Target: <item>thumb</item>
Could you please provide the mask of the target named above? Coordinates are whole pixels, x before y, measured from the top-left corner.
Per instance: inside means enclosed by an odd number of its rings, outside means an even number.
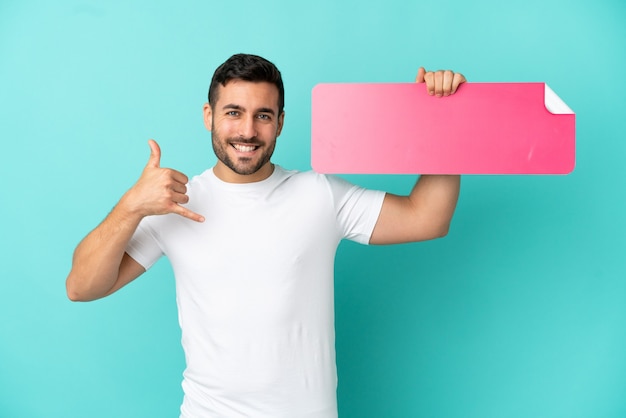
[[[149,167],[153,167],[157,168],[161,166],[160,165],[161,151],[159,146],[156,141],[150,139],[148,142],[151,151],[149,159],[147,165]]]
[[[426,71],[424,67],[420,67],[418,70],[418,73],[415,81],[418,83],[424,83],[425,81],[425,77]]]

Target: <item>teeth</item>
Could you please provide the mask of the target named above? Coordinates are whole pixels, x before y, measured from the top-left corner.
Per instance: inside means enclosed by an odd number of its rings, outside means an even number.
[[[250,152],[255,150],[256,148],[256,146],[243,145],[237,144],[233,144],[233,145],[238,151],[243,152]]]

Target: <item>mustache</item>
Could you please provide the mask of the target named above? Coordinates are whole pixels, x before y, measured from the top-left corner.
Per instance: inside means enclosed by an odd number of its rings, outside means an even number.
[[[234,137],[228,138],[228,142],[234,142],[242,144],[255,145],[262,145],[262,141],[261,143],[256,136],[254,137],[247,138],[240,136],[238,137]]]

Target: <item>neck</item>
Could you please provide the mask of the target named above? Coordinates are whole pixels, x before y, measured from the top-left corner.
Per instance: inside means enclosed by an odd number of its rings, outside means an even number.
[[[217,164],[214,166],[213,171],[217,178],[225,182],[232,183],[237,183],[241,184],[246,183],[250,183],[262,181],[270,177],[274,170],[274,165],[270,162],[268,162],[255,172],[251,174],[241,174],[237,173],[218,160]]]

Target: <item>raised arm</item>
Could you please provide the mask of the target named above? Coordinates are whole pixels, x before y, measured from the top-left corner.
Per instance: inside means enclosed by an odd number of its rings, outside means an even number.
[[[187,176],[177,171],[160,167],[160,149],[156,141],[150,140],[149,143],[151,151],[150,158],[138,181],[120,200],[103,222],[87,235],[77,247],[74,253],[72,267],[66,281],[67,296],[74,301],[89,301],[109,295],[133,280],[144,272],[144,268],[126,253],[125,249],[140,222],[145,216],[175,213],[198,222],[205,221],[202,216],[191,211],[180,205],[188,202],[186,191]]]
[[[379,218],[370,239],[370,244],[389,244],[422,241],[442,237],[447,234],[456,206],[460,190],[460,175],[422,175],[408,196],[400,196],[387,193],[385,197]],[[444,97],[455,93],[459,85],[467,80],[462,74],[449,71],[426,72],[423,67],[418,70],[416,82],[425,83],[429,94],[439,97]]]

